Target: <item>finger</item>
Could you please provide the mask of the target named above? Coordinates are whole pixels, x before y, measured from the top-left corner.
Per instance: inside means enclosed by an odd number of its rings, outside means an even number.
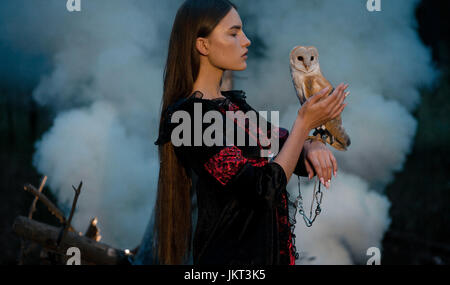
[[[329,106],[333,106],[340,98],[340,96],[342,93],[344,89],[345,85],[342,83],[338,85],[330,96],[328,96],[324,101],[323,99],[323,104],[325,104]]]
[[[339,100],[335,106],[333,108],[331,113],[333,114],[338,111],[340,107],[341,107],[343,103],[346,98],[346,96],[350,93],[348,92],[340,94],[339,99]]]
[[[337,88],[334,90],[333,94],[335,95],[339,95],[340,92],[344,91],[347,87],[347,85],[343,83],[339,84]]]
[[[343,110],[347,104],[348,103],[343,104],[344,101],[346,97],[346,93],[348,96],[349,92],[348,92],[341,95],[338,103],[336,107],[338,108],[333,109],[332,114],[332,118],[337,117]],[[338,113],[337,115],[335,114]]]
[[[347,105],[349,103],[346,103],[341,106],[340,107],[334,114],[332,114],[331,118],[333,119],[337,117],[342,113],[344,109]]]
[[[338,85],[333,91],[327,99],[328,99],[328,102],[331,102],[336,99],[336,96],[344,86],[344,84],[342,83]]]
[[[325,171],[325,182],[328,182],[328,187],[330,186],[329,183],[331,182],[332,174],[332,163],[330,159],[328,154],[324,154],[323,156],[325,163],[326,168]]]
[[[311,181],[312,177],[314,177],[314,171],[311,165],[307,159],[305,159],[305,167],[308,174],[308,177]]]
[[[329,179],[328,175],[327,164],[323,156],[319,154],[318,159],[320,163],[321,173],[321,180],[324,185],[327,186],[327,182]]]
[[[336,178],[338,168],[337,161],[332,152],[331,151],[329,152],[331,163],[332,161],[334,175]]]
[[[324,181],[322,173],[322,169],[321,164],[317,157],[318,156],[315,156],[311,158],[311,162],[314,168],[318,178],[321,180],[322,184],[324,184]]]
[[[315,103],[325,96],[329,90],[329,87],[327,87],[323,89],[311,97],[310,98],[311,103]]]
[[[333,104],[337,104],[337,102],[339,102],[343,97],[345,100],[344,92],[345,94],[345,90],[347,85],[342,85],[342,87],[338,90],[336,95],[333,101],[332,100]]]

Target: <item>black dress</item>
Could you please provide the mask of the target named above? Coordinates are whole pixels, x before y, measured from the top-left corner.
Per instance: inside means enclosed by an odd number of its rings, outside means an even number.
[[[293,228],[295,221],[295,206],[291,203],[286,189],[287,179],[283,169],[279,164],[266,157],[261,157],[261,145],[259,139],[255,145],[236,146],[236,144],[206,146],[202,141],[200,146],[194,146],[193,135],[190,146],[174,146],[175,152],[180,162],[191,176],[198,207],[198,218],[193,240],[193,264],[253,265],[293,265],[298,255],[295,250]],[[194,118],[194,104],[200,102],[202,109],[202,117],[210,110],[220,111],[226,117],[226,111],[240,110],[245,113],[250,110],[256,111],[246,103],[245,91],[237,90],[222,91],[223,98],[208,100],[202,98],[201,92],[196,92],[189,97],[178,101],[167,109],[164,117],[165,123],[160,131],[156,145],[171,142],[171,133],[179,123],[170,123],[173,113],[180,110],[188,112]],[[285,128],[278,128],[274,135],[279,137],[280,151],[289,134]],[[302,152],[294,174],[307,177]],[[246,143],[250,141],[249,119],[243,127],[236,119],[234,128],[245,128]],[[202,131],[206,130],[212,123],[202,123]],[[268,124],[267,131],[268,139],[271,134],[270,122],[263,122]],[[193,118],[190,125],[194,127]],[[289,209],[293,210],[289,216]]]

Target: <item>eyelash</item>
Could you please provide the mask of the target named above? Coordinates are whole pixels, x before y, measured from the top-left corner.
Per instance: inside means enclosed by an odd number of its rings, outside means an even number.
[[[232,34],[233,37],[236,37],[238,35],[236,34]]]

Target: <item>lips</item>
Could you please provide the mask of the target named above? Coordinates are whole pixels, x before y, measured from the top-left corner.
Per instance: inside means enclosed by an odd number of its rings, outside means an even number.
[[[248,50],[246,53],[242,55],[242,57],[247,56]]]

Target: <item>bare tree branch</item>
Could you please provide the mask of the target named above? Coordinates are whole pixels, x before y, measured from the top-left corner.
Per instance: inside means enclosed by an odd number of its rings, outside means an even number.
[[[79,197],[82,185],[82,181],[81,181],[77,189],[72,184],[72,188],[73,188],[75,192],[75,196],[73,202],[70,214],[68,221],[64,223],[63,229],[62,233],[58,239],[57,245],[58,243],[58,246],[65,237],[67,233],[68,228],[70,227],[71,221],[73,217],[75,210],[78,198]]]
[[[68,232],[66,236],[58,247],[57,242],[61,229],[56,227],[35,221],[23,216],[18,216],[15,220],[13,226],[13,231],[21,237],[35,242],[47,249],[56,251],[64,255],[69,247],[76,247],[80,250],[82,260],[98,264],[110,265],[111,264],[127,264],[129,254],[126,254],[125,251],[117,249],[105,244],[97,242],[89,238],[73,232]]]
[[[18,264],[21,265],[24,263],[25,251],[26,241],[23,239],[20,240],[21,245],[20,247]],[[39,198],[39,196],[35,196],[31,205],[30,208],[28,216],[29,219],[32,219],[33,214],[36,208],[36,205]],[[42,192],[42,191],[47,179],[47,175],[46,177],[45,175],[40,184],[40,186],[38,192],[40,195]]]
[[[97,217],[94,217],[91,221],[89,226],[84,235],[85,236],[94,240],[98,242],[99,240],[100,242],[101,237],[99,228],[97,227],[98,219]]]
[[[28,218],[31,219],[36,207],[37,202],[39,198],[39,196],[35,196],[35,197],[30,208]],[[41,194],[44,186],[47,180],[47,176],[44,176],[44,178],[42,180],[38,190],[38,193]]]
[[[39,192],[35,187],[30,184],[24,186],[24,190],[38,197],[41,202],[45,205],[52,215],[53,214],[63,225],[66,221],[66,219],[64,215],[61,210],[54,205],[43,193],[39,193]],[[69,230],[75,232],[75,230],[70,224]]]

